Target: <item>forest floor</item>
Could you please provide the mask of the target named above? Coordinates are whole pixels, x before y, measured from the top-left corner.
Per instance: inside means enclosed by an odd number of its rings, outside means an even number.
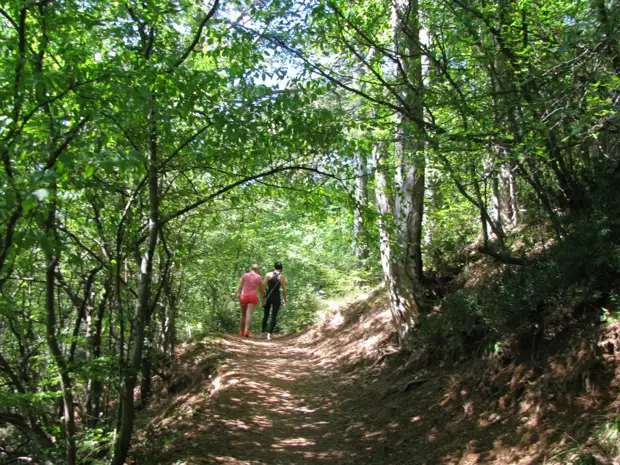
[[[185,346],[180,357],[183,368],[173,394],[161,389],[148,409],[141,413],[133,458],[135,464],[189,465],[198,464],[365,464],[462,465],[485,464],[505,465],[589,463],[618,464],[613,452],[593,443],[603,421],[617,414],[618,373],[603,377],[605,383],[617,384],[609,398],[590,386],[587,394],[574,397],[564,385],[560,391],[554,388],[561,377],[549,376],[543,384],[545,368],[534,376],[532,369],[522,363],[490,369],[487,362],[473,360],[423,367],[418,363],[410,364],[396,350],[390,326],[391,320],[384,297],[374,293],[331,313],[323,322],[299,334],[266,339],[226,336]],[[593,462],[585,461],[585,450],[598,459]],[[411,380],[425,381],[406,388]],[[567,392],[559,398],[556,392]]]

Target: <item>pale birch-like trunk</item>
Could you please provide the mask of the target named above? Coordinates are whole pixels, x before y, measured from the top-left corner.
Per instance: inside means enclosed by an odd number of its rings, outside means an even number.
[[[496,140],[494,144],[493,150],[497,165],[499,166],[498,187],[494,186],[494,200],[497,205],[498,214],[494,218],[497,222],[509,228],[515,228],[518,224],[518,208],[513,155],[503,144]],[[494,61],[494,65],[496,76],[489,75],[492,82],[494,92],[493,103],[494,122],[497,128],[502,127],[506,123],[500,115],[499,108],[498,96],[505,90],[500,82],[509,79],[506,72],[506,64],[505,57],[498,55]],[[507,6],[506,0],[501,0],[498,5],[499,12],[500,16],[504,17]]]
[[[515,169],[511,161],[506,161],[501,165],[500,172],[500,205],[502,217],[504,224],[514,227],[518,226],[519,220],[519,210],[516,187]]]
[[[355,154],[354,164],[355,162],[355,175],[356,179],[355,188],[355,206],[353,222],[353,228],[355,255],[360,263],[367,258],[366,237],[363,215],[368,205],[367,178],[366,158],[363,154],[359,152]]]
[[[384,143],[377,143],[373,151],[373,165],[375,173],[376,190],[375,190],[377,207],[379,214],[378,227],[379,225],[381,262],[386,285],[389,293],[391,312],[394,325],[398,332],[401,343],[406,340],[405,336],[417,323],[418,312],[413,294],[413,288],[398,258],[399,253],[391,231],[394,223],[392,187],[388,179],[388,171],[386,167],[386,148]]]
[[[396,224],[396,239],[398,243],[398,256],[394,259],[395,274],[403,281],[399,286],[406,289],[412,300],[408,306],[411,313],[410,319],[417,322],[424,295],[421,283],[423,276],[422,247],[422,232],[425,185],[425,156],[424,99],[423,93],[424,85],[422,65],[421,28],[417,0],[394,0],[393,5],[393,40],[399,59],[396,71],[397,82],[400,87],[399,93],[403,110],[398,116],[395,146],[396,174],[396,183],[394,205],[394,217]]]
[[[424,119],[422,56],[420,40],[420,21],[417,0],[393,0],[393,24],[394,44],[400,58],[396,76],[401,88],[400,93],[404,110],[398,117],[395,150],[397,169],[398,194],[395,200],[395,217],[398,222],[398,239],[404,249],[403,263],[405,269],[409,274],[409,268],[413,268],[411,278],[418,281],[422,279],[423,269],[421,247],[425,177],[425,144],[424,129],[421,125]]]
[[[385,144],[381,142],[375,146],[373,157],[376,185],[376,201],[379,214],[380,249],[383,272],[390,299],[392,318],[402,344],[406,344],[408,332],[418,323],[423,293],[421,282],[423,270],[421,249],[425,180],[424,121],[422,57],[420,42],[420,24],[417,0],[394,0],[392,12],[393,39],[397,54],[396,77],[399,88],[398,103],[403,109],[397,116],[394,151],[394,157],[388,157]],[[396,171],[394,179],[389,179],[388,158],[395,161]]]

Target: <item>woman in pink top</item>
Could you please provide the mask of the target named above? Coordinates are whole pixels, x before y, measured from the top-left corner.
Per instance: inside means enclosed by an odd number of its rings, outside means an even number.
[[[241,307],[241,319],[239,335],[249,337],[252,318],[252,314],[259,302],[258,293],[260,290],[261,299],[264,295],[264,291],[261,277],[258,273],[259,269],[258,265],[254,264],[251,268],[251,271],[242,275],[239,284],[237,291],[233,295],[233,299],[240,294],[239,300]]]

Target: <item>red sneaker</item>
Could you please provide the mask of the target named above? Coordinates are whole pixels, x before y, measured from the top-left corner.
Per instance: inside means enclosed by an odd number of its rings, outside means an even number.
[[[239,332],[239,336],[243,337],[245,335],[244,331],[240,330]]]
[[[251,334],[250,331],[245,331],[245,332],[244,336],[246,337],[250,337]]]

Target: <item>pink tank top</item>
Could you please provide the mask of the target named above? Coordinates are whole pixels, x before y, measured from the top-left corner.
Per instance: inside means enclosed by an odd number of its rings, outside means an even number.
[[[241,275],[243,276],[241,277],[242,283],[242,295],[251,296],[256,296],[258,287],[262,282],[262,277],[253,271]]]

